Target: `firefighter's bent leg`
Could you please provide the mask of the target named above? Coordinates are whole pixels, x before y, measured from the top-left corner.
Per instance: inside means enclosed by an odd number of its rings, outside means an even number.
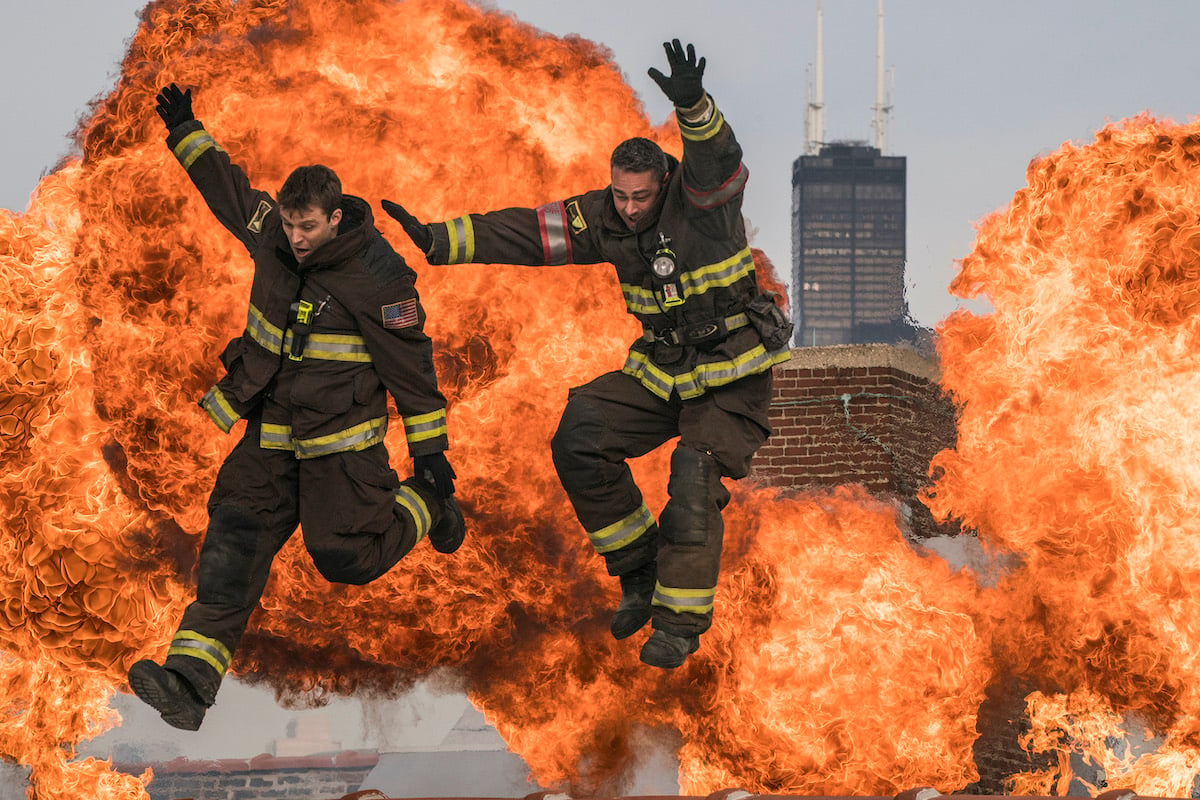
[[[560,480],[596,552],[604,557],[609,574],[617,576],[637,571],[653,561],[657,526],[625,461],[630,455],[615,435],[603,411],[603,401],[577,390],[572,393],[551,443],[553,461]]]
[[[710,453],[680,445],[672,452],[671,474],[668,486],[669,499],[660,516],[660,537],[657,578],[653,599],[653,627],[676,636],[691,637],[700,635],[710,627],[719,569],[724,530],[721,512],[731,497],[722,483],[720,465]]]
[[[305,543],[318,569],[328,581],[351,584],[365,584],[386,573],[423,538],[442,519],[443,507],[426,483],[412,478],[402,483],[389,465],[386,448],[380,443],[363,451],[341,453],[301,462],[300,514]]]

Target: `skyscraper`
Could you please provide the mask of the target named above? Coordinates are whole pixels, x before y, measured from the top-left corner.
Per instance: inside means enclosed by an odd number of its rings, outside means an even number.
[[[906,158],[882,155],[878,148],[854,141],[824,144],[816,155],[800,156],[793,164],[792,242],[793,246],[792,293],[797,346],[896,341],[905,331],[904,277],[906,216]]]
[[[876,101],[874,107],[875,146],[856,141],[824,142],[822,7],[817,0],[815,85],[810,83],[807,107],[805,152],[793,165],[792,240],[793,256],[791,290],[796,346],[898,341],[913,334],[904,298],[904,269],[906,253],[906,159],[884,154],[887,122],[892,109],[885,89],[883,0],[878,0],[876,43]]]

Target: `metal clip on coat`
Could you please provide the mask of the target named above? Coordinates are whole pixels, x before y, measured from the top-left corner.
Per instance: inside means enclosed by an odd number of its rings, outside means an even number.
[[[295,307],[295,320],[292,327],[292,338],[290,351],[288,356],[290,360],[297,361],[302,360],[307,341],[311,328],[313,303],[302,299]]]

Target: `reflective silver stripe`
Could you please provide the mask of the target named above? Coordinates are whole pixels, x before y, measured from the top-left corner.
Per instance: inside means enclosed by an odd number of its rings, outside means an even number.
[[[278,354],[282,350],[284,331],[272,324],[261,311],[251,304],[248,311],[246,330],[251,339],[273,354]]]
[[[751,274],[754,269],[751,249],[747,247],[732,256],[719,262],[685,272],[679,277],[684,297],[701,294],[713,288],[726,287]]]
[[[707,614],[712,611],[715,599],[716,587],[701,589],[690,589],[666,587],[657,582],[651,604],[668,608],[679,613]]]
[[[320,334],[314,333],[309,336],[303,352],[303,357],[323,360],[370,363],[372,360],[364,339],[360,336],[345,334]],[[293,331],[289,328],[283,337],[283,348],[290,353]]]
[[[428,440],[447,435],[447,425],[445,408],[422,415],[404,418],[404,423],[406,440],[409,444]]]
[[[291,426],[265,423],[260,428],[260,447],[264,449],[292,451],[294,449],[291,436]]]
[[[639,286],[622,283],[620,285],[627,308],[630,314],[653,315],[663,313],[656,300],[652,291]]]
[[[563,265],[569,263],[571,251],[565,210],[561,202],[542,205],[536,209],[542,241],[544,261],[546,265]]]
[[[200,403],[206,412],[214,422],[224,433],[228,433],[232,427],[241,417],[232,408],[219,388],[214,386],[205,394]]]
[[[418,542],[426,536],[432,525],[431,515],[425,502],[415,490],[408,486],[402,485],[396,492],[395,501],[408,511],[414,521],[417,532],[417,538]]]
[[[622,372],[635,378],[646,388],[663,400],[669,400],[676,381],[673,377],[653,364],[645,354],[640,352],[631,350],[628,354],[626,361],[622,368]]]
[[[208,664],[221,675],[225,673],[232,658],[231,652],[220,641],[191,630],[180,630],[174,636],[167,655],[187,656],[198,659]]]
[[[293,448],[297,458],[304,459],[314,458],[335,453],[362,450],[383,441],[386,431],[387,417],[378,417],[330,435],[306,439],[292,438]]]
[[[597,553],[602,554],[617,550],[635,541],[654,525],[656,520],[644,503],[632,513],[624,518],[597,531],[589,531],[588,536]]]
[[[762,344],[758,344],[749,350],[733,359],[697,365],[688,375],[688,390],[681,387],[684,382],[681,375],[676,377],[676,384],[681,398],[686,399],[703,394],[703,389],[723,386],[745,376],[762,372],[777,363],[781,363],[790,359],[790,350],[782,350],[775,353],[768,353]]]
[[[186,171],[192,164],[206,151],[213,148],[220,149],[213,138],[205,130],[201,129],[187,135],[177,143],[173,149],[174,154]]]
[[[446,264],[455,264],[470,263],[474,260],[475,246],[475,239],[472,220],[468,215],[445,222],[449,241],[449,249]]]
[[[725,183],[714,189],[707,191],[702,191],[694,189],[685,182],[684,186],[687,198],[692,206],[701,209],[710,209],[715,208],[723,204],[743,190],[749,178],[748,170],[743,163]]]
[[[723,116],[719,109],[714,104],[712,117],[707,121],[697,126],[688,125],[680,116],[679,123],[680,133],[682,138],[689,141],[705,141],[716,135],[724,124]]]

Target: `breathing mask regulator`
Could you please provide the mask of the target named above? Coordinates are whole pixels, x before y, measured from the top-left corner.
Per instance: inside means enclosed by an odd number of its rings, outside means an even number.
[[[676,254],[669,247],[671,240],[659,231],[659,245],[651,260],[651,275],[654,283],[662,293],[664,298],[663,304],[666,308],[683,304],[684,300],[679,280],[680,267]]]

